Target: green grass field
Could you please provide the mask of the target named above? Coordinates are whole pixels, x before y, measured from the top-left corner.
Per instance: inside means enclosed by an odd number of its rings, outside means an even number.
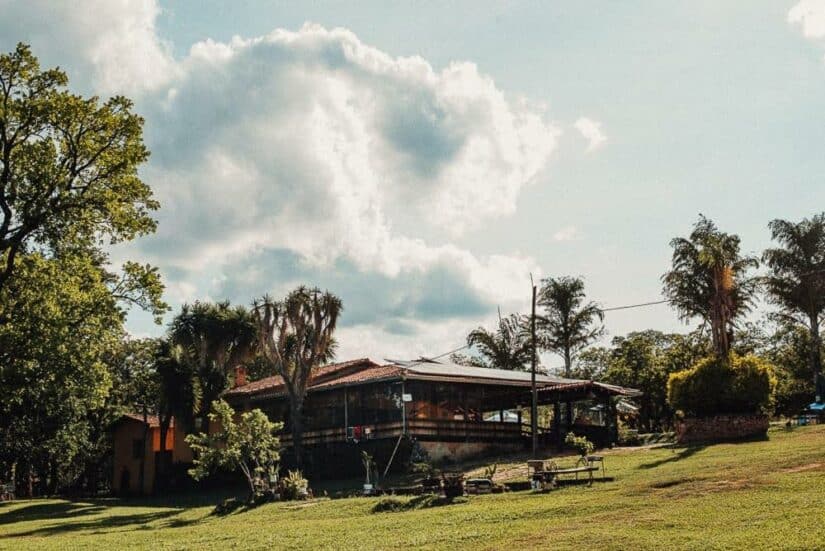
[[[825,549],[825,425],[792,430],[773,429],[767,441],[697,447],[616,450],[606,453],[607,474],[615,480],[591,486],[569,486],[544,494],[521,492],[469,497],[466,501],[441,507],[389,513],[372,513],[378,498],[325,499],[269,505],[223,517],[210,516],[212,506],[192,496],[176,500],[96,500],[92,501],[34,500],[0,504],[0,549],[383,549],[406,548],[445,549],[795,549],[804,550]],[[523,462],[499,465],[498,475],[505,478],[527,478]]]

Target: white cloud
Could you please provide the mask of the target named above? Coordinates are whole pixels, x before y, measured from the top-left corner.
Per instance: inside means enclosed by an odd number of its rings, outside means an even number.
[[[805,37],[811,39],[819,39],[825,37],[825,0],[801,0],[789,10],[787,17],[789,23],[800,26]]]
[[[185,58],[175,61],[154,30],[159,8],[155,2],[100,2],[76,11],[44,2],[13,4],[0,0],[0,22],[19,17],[20,29],[0,27],[1,34],[29,41],[45,64],[60,62],[69,67],[73,83],[101,93],[125,92],[136,97],[139,111],[146,117],[146,141],[154,154],[141,175],[154,189],[162,205],[158,234],[116,251],[116,256],[138,257],[162,267],[173,303],[224,295],[242,303],[268,291],[279,293],[297,283],[328,282],[350,298],[346,312],[355,320],[341,329],[342,350],[355,352],[369,340],[391,351],[436,354],[438,346],[459,344],[481,314],[500,304],[505,311],[524,307],[529,272],[540,278],[541,270],[531,258],[518,255],[479,255],[448,242],[433,245],[424,235],[457,235],[514,212],[518,195],[544,170],[561,132],[548,118],[544,106],[505,93],[471,62],[455,62],[438,71],[421,57],[394,57],[363,43],[351,31],[307,25],[297,31],[277,30],[258,38],[195,43]],[[284,253],[299,260],[282,270]],[[381,288],[381,294],[368,287],[370,281]]]
[[[579,238],[579,229],[575,226],[571,225],[560,229],[553,234],[553,240],[558,242],[569,241]]]
[[[607,138],[603,132],[601,127],[601,123],[592,119],[585,117],[581,117],[574,122],[574,127],[588,142],[587,152],[596,150],[606,142]]]
[[[46,0],[28,0],[24,2],[0,0],[0,45],[8,52],[17,40],[24,40],[35,46],[35,54],[50,65],[59,64],[68,70],[73,82],[85,83],[96,92],[108,95],[118,93],[133,95],[143,90],[157,88],[174,75],[175,67],[167,45],[156,36],[155,22],[160,10],[156,0],[87,0],[83,2],[57,2]]]
[[[146,177],[157,189],[164,208],[158,237],[148,242],[146,253],[185,271],[219,265],[241,264],[244,257],[261,250],[283,249],[297,252],[311,264],[323,266],[345,257],[359,270],[395,277],[448,265],[465,274],[466,282],[493,302],[506,297],[515,272],[521,278],[538,268],[527,258],[509,257],[479,257],[452,245],[432,246],[417,236],[424,227],[459,232],[513,211],[518,193],[544,167],[560,132],[545,119],[543,109],[518,100],[509,101],[473,64],[454,63],[438,73],[421,58],[393,58],[360,42],[352,32],[309,25],[296,32],[277,30],[264,37],[221,44],[210,41],[194,44],[170,93],[161,89],[147,118],[153,122],[149,139],[155,156]]]

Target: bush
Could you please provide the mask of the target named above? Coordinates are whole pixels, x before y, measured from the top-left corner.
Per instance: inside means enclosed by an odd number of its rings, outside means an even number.
[[[740,356],[732,352],[727,360],[711,357],[704,358],[689,369],[671,374],[667,384],[668,400],[672,407],[687,416],[705,417],[723,414],[749,414],[766,412],[770,406],[776,382],[773,372],[773,366],[766,361],[753,355]]]
[[[223,516],[227,515],[240,508],[244,505],[243,501],[236,498],[229,498],[216,505],[212,514],[219,516]]]
[[[571,432],[566,435],[565,443],[577,450],[581,456],[586,456],[591,454],[595,448],[594,444],[585,437],[580,437]]]
[[[308,482],[303,476],[301,471],[289,471],[288,475],[280,480],[280,496],[282,500],[295,500],[304,498],[307,494]]]

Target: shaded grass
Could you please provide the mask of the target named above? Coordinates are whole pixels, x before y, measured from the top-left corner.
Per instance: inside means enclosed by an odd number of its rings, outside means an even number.
[[[384,549],[407,548],[436,549],[773,549],[822,549],[825,543],[822,506],[825,489],[825,425],[772,431],[768,441],[683,448],[624,449],[605,453],[607,475],[615,480],[596,485],[566,487],[544,495],[525,492],[471,496],[464,503],[440,507],[415,507],[385,515],[372,512],[381,498],[354,498],[271,504],[221,517],[210,516],[218,495],[146,500],[99,500],[91,501],[33,500],[0,505],[0,549],[102,549],[125,548],[154,549]],[[511,463],[500,457],[497,480],[525,478],[523,458]],[[403,505],[417,498],[397,498]]]

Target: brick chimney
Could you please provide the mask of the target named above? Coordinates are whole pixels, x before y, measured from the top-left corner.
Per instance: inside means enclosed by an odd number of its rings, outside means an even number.
[[[241,365],[237,365],[234,370],[234,377],[233,388],[243,386],[247,384],[247,372],[245,367]]]

